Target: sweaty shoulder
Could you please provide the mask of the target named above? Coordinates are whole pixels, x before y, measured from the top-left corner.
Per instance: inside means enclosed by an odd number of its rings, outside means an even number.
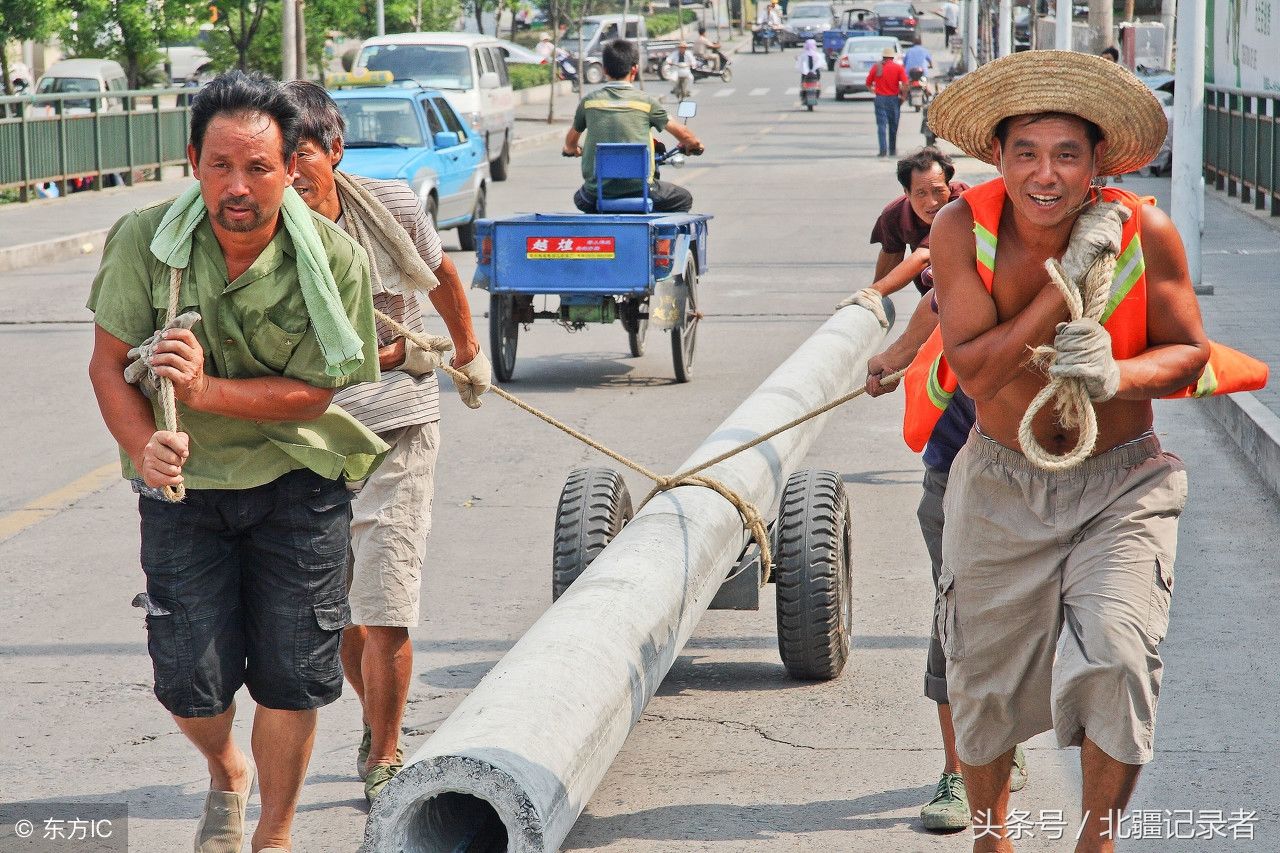
[[[938,259],[936,254],[948,247],[967,247],[969,254],[974,252],[973,230],[974,224],[973,214],[968,202],[961,197],[947,203],[936,215],[930,231],[931,257],[936,266]]]
[[[369,192],[391,213],[402,226],[408,229],[413,226],[420,204],[416,195],[408,184],[403,181],[381,180],[352,175],[348,175],[351,179]]]

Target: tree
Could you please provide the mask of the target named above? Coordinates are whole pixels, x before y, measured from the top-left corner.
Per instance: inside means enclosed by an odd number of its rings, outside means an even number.
[[[215,26],[215,38],[211,45],[210,53],[217,68],[225,70],[233,65],[242,70],[249,70],[253,67],[249,62],[250,52],[263,21],[263,17],[269,5],[279,6],[271,0],[215,0],[210,7],[216,15]],[[274,44],[276,58],[270,67],[277,72],[275,66],[279,64],[280,43],[278,28]],[[234,63],[226,62],[228,51],[234,51]],[[279,12],[276,8],[275,13],[278,19]]]
[[[184,41],[194,35],[197,27],[194,16],[203,5],[195,0],[73,0],[68,5],[71,15],[61,29],[60,38],[65,48],[74,56],[88,56],[114,59],[124,68],[131,89],[165,82],[162,66],[164,55],[160,49],[173,41]]]
[[[477,30],[480,34],[484,34],[483,16],[485,12],[493,11],[496,12],[502,7],[502,0],[467,0],[467,3],[476,20]],[[497,28],[497,24],[495,20],[495,35]]]
[[[40,41],[57,31],[65,15],[57,0],[0,0],[0,71],[3,75],[3,92],[8,95],[14,94],[7,50],[10,41]]]

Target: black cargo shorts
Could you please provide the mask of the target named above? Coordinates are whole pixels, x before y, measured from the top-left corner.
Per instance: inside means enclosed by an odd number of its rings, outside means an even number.
[[[174,715],[185,718],[215,716],[227,710],[242,683],[260,706],[283,710],[306,710],[326,705],[339,697],[343,678],[339,653],[341,631],[351,621],[345,586],[352,498],[343,481],[329,481],[303,468],[261,486],[240,490],[188,490],[184,502],[172,503],[144,495],[138,499],[141,522],[141,560],[150,604],[146,620],[157,698]]]

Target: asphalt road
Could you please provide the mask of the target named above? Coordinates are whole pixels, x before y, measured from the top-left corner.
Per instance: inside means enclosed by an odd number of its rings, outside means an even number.
[[[771,588],[758,612],[708,613],[565,844],[565,849],[639,853],[829,851],[964,851],[968,837],[925,835],[916,820],[942,769],[934,708],[921,694],[932,596],[927,559],[914,518],[922,465],[899,439],[901,399],[857,400],[833,419],[806,464],[843,472],[854,511],[855,633],[852,658],[841,679],[819,686],[788,681],[777,657]],[[132,851],[186,850],[207,786],[205,769],[152,696],[142,614],[128,605],[142,586],[133,495],[109,474],[115,450],[98,417],[85,372],[92,330],[83,304],[96,258],[7,274],[0,292],[0,399],[5,399],[0,477],[0,581],[7,593],[0,604],[0,695],[4,695],[0,801],[129,802]],[[696,128],[708,154],[665,176],[691,188],[698,210],[712,213],[710,269],[700,283],[705,313],[692,383],[674,384],[668,347],[655,337],[641,359],[627,358],[625,336],[617,324],[571,334],[544,322],[522,335],[514,392],[657,469],[672,467],[816,327],[845,294],[869,282],[875,250],[865,239],[880,207],[897,193],[892,162],[877,159],[870,102],[823,100],[812,114],[798,107],[793,53],[735,57],[734,83],[699,82]],[[1160,438],[1189,463],[1193,496],[1184,519],[1155,764],[1142,777],[1133,806],[1154,811],[1183,810],[1211,832],[1213,812],[1254,811],[1253,839],[1169,840],[1157,829],[1120,849],[1162,851],[1280,850],[1280,775],[1271,709],[1277,689],[1274,601],[1280,600],[1272,543],[1280,537],[1280,506],[1195,403],[1158,405]],[[446,387],[434,525],[404,741],[411,754],[549,604],[552,513],[567,472],[598,458],[495,398],[471,412]],[[296,827],[296,852],[353,851],[361,835],[366,805],[350,767],[360,732],[358,702],[349,694],[325,710]],[[1076,754],[1041,736],[1028,745],[1031,783],[1012,803],[1038,825],[1019,850],[1068,849],[1042,836],[1056,809],[1070,820],[1078,808]],[[569,209],[577,168],[550,145],[517,153],[510,181],[492,189],[490,213]],[[904,113],[900,151],[922,144],[916,120]],[[238,735],[247,745],[250,700],[243,694]],[[483,337],[486,294],[475,291],[472,305]],[[977,181],[990,172],[962,160],[960,176]],[[908,316],[916,296],[897,296],[898,317]],[[475,265],[465,253],[452,253],[467,278]],[[646,486],[628,474],[633,495]]]

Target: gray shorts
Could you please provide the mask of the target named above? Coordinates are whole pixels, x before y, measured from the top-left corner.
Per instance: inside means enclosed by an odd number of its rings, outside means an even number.
[[[371,626],[414,627],[420,622],[420,589],[427,537],[430,531],[435,467],[439,443],[439,423],[435,422],[402,428],[381,435],[391,448],[384,460],[364,484],[352,503],[349,597],[352,624]]]
[[[947,660],[947,677],[959,757],[969,765],[983,765],[1037,734],[1054,728],[1060,746],[1079,745],[1086,736],[1117,761],[1137,765],[1151,761],[1162,663],[1157,647],[1168,629],[1178,520],[1187,498],[1186,473],[1180,458],[1161,451],[1157,438],[1149,436],[1094,457],[1069,472],[1054,475],[1032,467],[1022,455],[973,432],[953,464],[945,497],[944,562],[938,585],[937,628]]]
[[[936,591],[942,567],[942,544],[944,524],[944,500],[948,479],[948,472],[926,467],[923,482],[923,491],[917,514],[922,535],[931,560],[933,584]],[[949,704],[946,676],[946,661],[937,629],[937,619],[932,621],[931,635],[925,675],[925,696],[940,704]],[[935,597],[934,610],[936,614],[937,601]]]

